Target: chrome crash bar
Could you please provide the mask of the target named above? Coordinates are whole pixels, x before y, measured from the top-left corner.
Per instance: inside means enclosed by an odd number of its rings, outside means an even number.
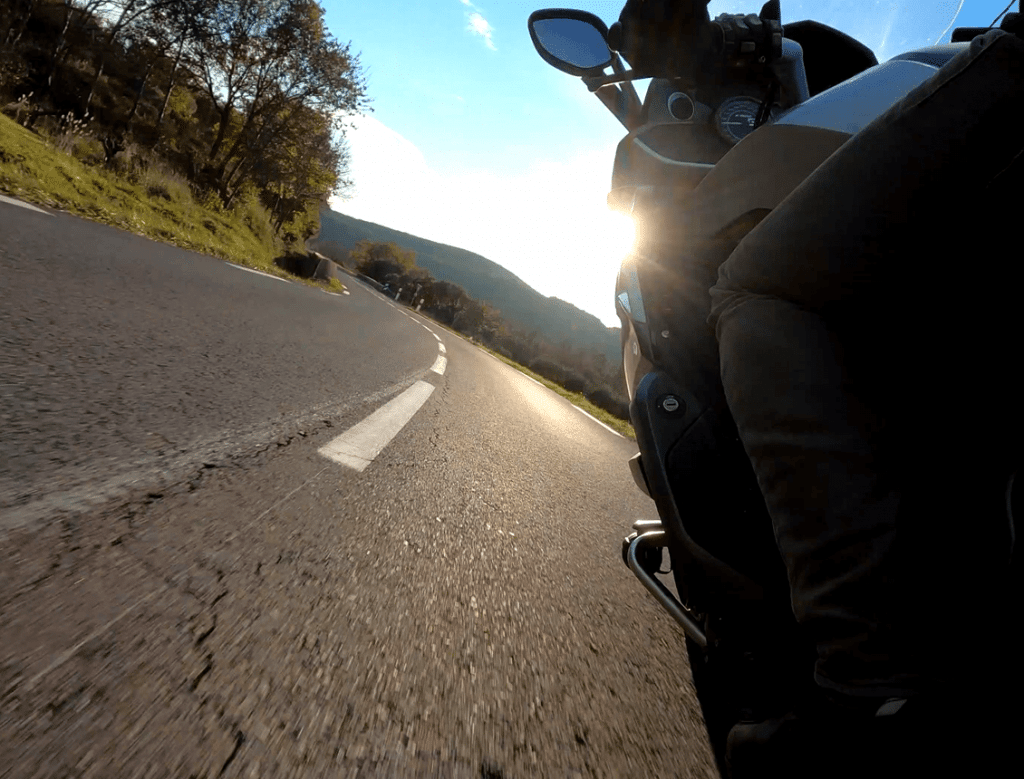
[[[666,545],[666,533],[659,520],[640,520],[633,525],[634,532],[624,540],[623,556],[628,567],[657,600],[662,607],[675,619],[689,638],[703,648],[707,648],[708,642],[706,634],[690,612],[654,574],[660,564],[662,550]],[[657,564],[651,565],[650,560],[658,560]],[[646,566],[641,563],[642,559],[648,562]]]

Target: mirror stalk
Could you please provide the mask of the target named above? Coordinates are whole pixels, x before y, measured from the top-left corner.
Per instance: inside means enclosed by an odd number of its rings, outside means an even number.
[[[620,87],[624,94],[626,101],[626,120],[625,125],[627,129],[637,126],[642,122],[642,103],[632,82],[627,80]],[[614,72],[621,76],[626,73],[622,60],[616,52],[612,52],[612,60],[611,65]]]

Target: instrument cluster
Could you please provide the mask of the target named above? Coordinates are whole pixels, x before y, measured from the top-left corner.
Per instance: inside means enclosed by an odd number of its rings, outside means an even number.
[[[668,81],[653,80],[649,89],[654,94],[648,94],[649,121],[657,123],[679,123],[696,126],[704,125],[731,146],[742,140],[754,131],[763,98],[740,91],[720,93],[701,94],[697,91],[682,91],[671,86]],[[773,106],[769,114],[768,122],[775,122],[784,112],[779,106]]]

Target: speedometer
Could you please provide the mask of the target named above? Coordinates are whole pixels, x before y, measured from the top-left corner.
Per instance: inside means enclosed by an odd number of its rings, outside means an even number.
[[[752,97],[739,96],[730,98],[721,103],[716,112],[715,117],[716,128],[722,137],[731,144],[737,143],[754,131],[757,117],[762,102]],[[778,114],[778,110],[773,107],[769,118],[774,119]]]

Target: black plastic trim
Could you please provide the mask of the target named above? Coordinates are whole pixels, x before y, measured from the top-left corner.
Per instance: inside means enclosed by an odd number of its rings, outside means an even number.
[[[719,597],[747,602],[764,603],[767,594],[763,586],[740,573],[696,543],[687,532],[672,491],[666,466],[670,449],[706,409],[689,393],[677,385],[665,374],[656,371],[646,375],[639,383],[630,410],[639,449],[644,455],[644,470],[651,497],[655,502],[662,520],[673,557],[673,566],[686,566],[688,579],[694,579],[693,591],[707,598]],[[669,415],[658,408],[658,399],[671,394],[682,400],[682,411]],[[698,603],[697,607],[703,611],[713,611],[714,604]],[[691,602],[690,593],[681,593],[685,601]]]

